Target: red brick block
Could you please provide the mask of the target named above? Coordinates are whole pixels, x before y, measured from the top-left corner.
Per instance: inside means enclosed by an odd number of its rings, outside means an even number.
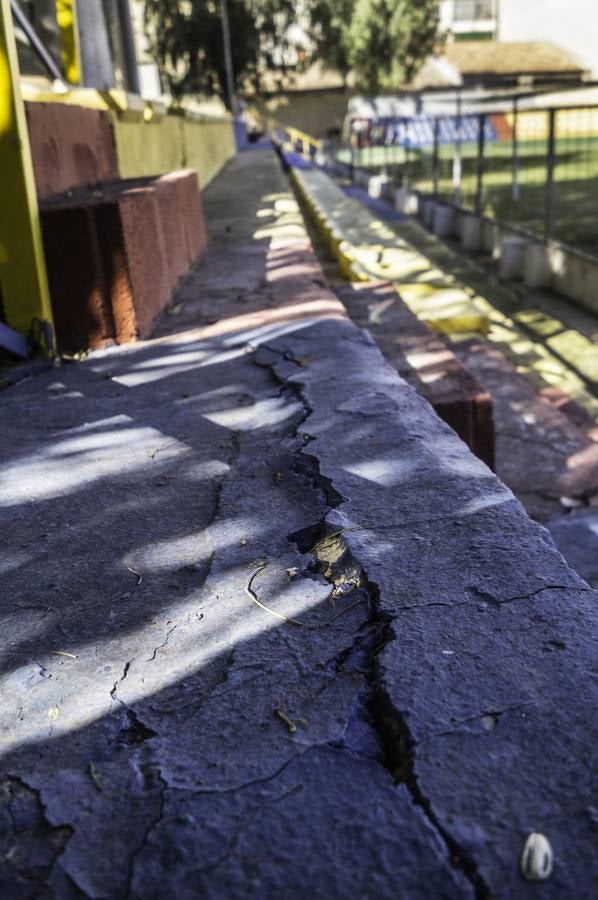
[[[61,349],[76,352],[92,347],[99,347],[114,340],[114,324],[110,298],[92,209],[70,205],[63,207],[57,206],[42,211],[41,219],[47,270],[51,294],[57,340]]]
[[[176,180],[168,176],[156,179],[154,193],[157,210],[161,224],[163,240],[162,257],[162,265],[170,282],[176,282],[189,268],[186,246],[185,223],[186,209],[180,205],[176,185]]]
[[[116,180],[120,177],[114,133],[109,113],[68,104],[29,102],[25,104],[29,136],[38,197],[43,199],[68,190]]]
[[[116,329],[116,341],[121,343],[145,337],[149,331],[154,320],[169,300],[178,278],[168,265],[168,256],[159,204],[154,185],[150,187],[136,187],[115,198],[106,208],[108,225],[113,231],[102,236],[102,246],[111,252],[110,263],[115,281],[115,288],[112,292],[112,305]],[[121,289],[117,294],[116,285]]]
[[[203,253],[207,245],[207,234],[197,175],[194,170],[182,170],[160,177],[159,182],[173,182],[179,208],[185,212],[182,218],[184,229],[184,243],[186,252],[187,268]]]
[[[156,195],[159,206],[166,246],[166,262],[171,276],[175,281],[183,275],[203,252],[207,245],[207,236],[197,177],[195,170],[182,170],[162,176],[155,181]]]
[[[99,346],[111,339],[121,343],[147,336],[156,318],[167,303],[179,279],[205,248],[205,231],[197,179],[194,172],[181,171],[160,178],[118,181],[89,190],[72,191],[43,201],[40,206],[52,301],[56,319],[57,342],[60,348],[72,351]]]

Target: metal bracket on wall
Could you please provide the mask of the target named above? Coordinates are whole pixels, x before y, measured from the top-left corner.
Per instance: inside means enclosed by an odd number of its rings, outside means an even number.
[[[12,13],[16,22],[25,34],[32,48],[54,81],[62,85],[66,88],[62,73],[33,27],[21,9],[17,0],[11,0],[10,4]]]
[[[14,355],[22,359],[29,359],[29,351],[26,337],[5,325],[0,322],[0,349],[5,350]]]

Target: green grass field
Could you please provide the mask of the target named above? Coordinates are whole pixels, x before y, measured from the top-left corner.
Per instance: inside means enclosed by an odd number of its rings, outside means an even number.
[[[546,140],[520,142],[518,172],[519,195],[516,201],[513,196],[512,179],[512,147],[510,141],[493,141],[486,144],[484,157],[483,200],[483,213],[543,236],[546,210]],[[554,225],[550,237],[598,257],[598,136],[556,140],[556,162],[554,176]],[[384,168],[400,182],[406,178],[411,186],[424,192],[433,193],[431,149],[413,150],[407,155],[403,147],[370,147],[357,152],[353,158],[356,165],[378,171]],[[474,209],[477,181],[477,144],[462,144],[461,206]],[[438,195],[443,199],[453,200],[455,196],[452,173],[454,145],[448,144],[440,147]],[[341,161],[349,161],[345,150]]]

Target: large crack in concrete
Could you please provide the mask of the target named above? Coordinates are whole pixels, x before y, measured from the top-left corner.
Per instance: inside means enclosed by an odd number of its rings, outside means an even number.
[[[344,498],[336,489],[332,480],[321,472],[317,453],[306,449],[316,438],[303,433],[300,445],[293,455],[294,469],[309,481],[325,498],[326,510],[321,519],[312,526],[288,536],[302,555],[311,555],[313,560],[310,568],[314,576],[321,575],[331,587],[330,597],[342,596],[349,600],[348,609],[356,603],[365,602],[370,614],[350,646],[338,654],[335,660],[336,671],[340,674],[348,667],[363,674],[363,685],[356,698],[351,717],[360,724],[357,740],[351,738],[352,722],[348,720],[340,747],[347,746],[352,750],[375,759],[389,771],[396,783],[406,785],[414,805],[421,810],[445,851],[447,859],[468,881],[477,900],[491,900],[491,891],[479,872],[474,858],[440,823],[434,812],[433,800],[425,796],[418,782],[414,764],[414,741],[404,716],[392,702],[385,688],[379,658],[384,648],[397,639],[395,625],[398,617],[392,617],[381,609],[379,589],[353,554],[343,538],[343,531],[328,522],[329,512],[342,506]],[[268,365],[281,387],[291,389],[305,412],[295,429],[298,437],[300,427],[308,422],[312,411],[300,383],[285,381],[276,366],[262,361],[257,364]],[[303,365],[289,349],[283,350],[263,344],[262,349],[298,366]],[[377,754],[375,745],[363,739],[363,731],[373,730],[381,752]]]

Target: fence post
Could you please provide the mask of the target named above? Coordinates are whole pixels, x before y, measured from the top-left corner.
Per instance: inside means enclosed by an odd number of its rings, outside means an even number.
[[[520,197],[520,188],[518,179],[519,171],[518,144],[518,109],[517,98],[513,98],[513,116],[512,139],[512,198],[515,203],[519,201]]]
[[[405,123],[405,172],[403,182],[403,187],[408,187],[410,183],[410,143],[409,122],[406,118]]]
[[[546,166],[546,186],[545,209],[545,222],[544,235],[546,241],[552,237],[554,225],[555,198],[554,187],[555,151],[555,132],[556,110],[553,108],[548,111],[549,120],[548,123],[548,140]]]
[[[17,52],[14,34],[10,0],[0,0],[0,171],[2,175],[2,201],[0,205],[0,277],[4,310],[7,325],[27,336],[35,325],[40,327],[47,354],[53,352],[52,313],[47,278],[35,182],[24,107],[21,94]]]
[[[439,131],[440,121],[437,116],[434,121],[433,144],[432,170],[433,184],[433,193],[434,197],[438,197],[439,183]]]
[[[461,111],[461,93],[457,94],[457,115],[454,121],[456,126],[455,139],[455,151],[453,163],[453,178],[454,200],[456,206],[460,207],[461,203],[462,160],[461,159],[461,124],[462,120]]]
[[[478,118],[478,138],[477,169],[476,178],[477,176],[476,188],[475,211],[478,216],[482,215],[483,205],[483,184],[485,141],[485,128],[486,118],[485,114],[480,114]]]

